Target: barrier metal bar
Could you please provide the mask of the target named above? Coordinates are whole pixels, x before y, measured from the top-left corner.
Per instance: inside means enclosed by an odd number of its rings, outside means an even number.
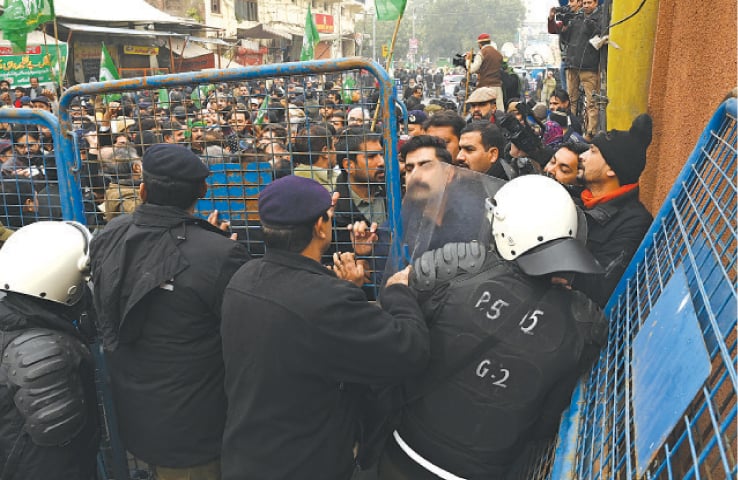
[[[58,147],[63,143],[62,131],[57,117],[47,111],[38,109],[15,109],[5,108],[0,111],[0,119],[8,123],[28,125],[41,125],[50,129],[54,146],[58,182],[62,212],[65,219],[75,220],[84,224],[85,222],[82,203],[82,193],[77,182],[72,150],[64,150]]]
[[[736,198],[738,191],[735,180],[736,158],[736,99],[730,99],[720,106],[706,127],[648,232],[606,306],[606,311],[612,322],[608,343],[591,373],[580,385],[582,395],[575,394],[568,412],[563,419],[551,479],[587,478],[592,479],[636,478],[634,441],[638,435],[632,406],[633,342],[676,271],[686,267],[691,295],[713,367],[712,374],[672,432],[660,448],[643,478],[719,478],[738,478],[738,468],[733,453],[736,441],[735,428],[738,412],[735,407],[736,383],[735,355],[738,344],[730,333],[735,330],[736,314]],[[575,423],[582,425],[574,436],[569,429]]]
[[[70,105],[73,99],[80,96],[140,90],[151,90],[195,84],[199,84],[255,80],[267,77],[337,73],[354,69],[363,69],[369,71],[379,81],[379,106],[382,110],[384,150],[386,174],[388,222],[394,234],[391,245],[391,251],[399,254],[401,250],[402,226],[400,212],[401,200],[400,177],[396,141],[397,123],[394,107],[397,100],[391,77],[378,63],[359,57],[346,58],[265,65],[258,66],[163,75],[75,85],[66,90],[59,103],[62,137],[61,148],[70,160],[73,156],[74,148],[71,127]]]

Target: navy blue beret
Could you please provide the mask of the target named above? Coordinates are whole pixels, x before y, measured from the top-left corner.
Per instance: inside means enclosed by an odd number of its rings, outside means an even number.
[[[408,113],[408,124],[418,124],[422,125],[428,118],[427,114],[421,110],[413,110]]]
[[[180,145],[163,143],[152,145],[145,151],[142,161],[143,172],[153,175],[182,181],[191,182],[201,181],[207,178],[210,172],[205,164],[201,161],[199,157],[190,150]]]
[[[258,202],[258,208],[261,221],[268,225],[297,225],[315,221],[332,206],[332,195],[317,181],[307,178],[291,175],[279,179],[268,185],[260,194]]]

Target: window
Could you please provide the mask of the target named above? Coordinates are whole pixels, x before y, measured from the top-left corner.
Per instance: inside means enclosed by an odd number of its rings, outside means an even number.
[[[220,0],[211,0],[211,13],[221,14],[221,9]]]
[[[236,0],[235,5],[235,16],[238,21],[258,21],[258,5],[257,1],[247,0]]]

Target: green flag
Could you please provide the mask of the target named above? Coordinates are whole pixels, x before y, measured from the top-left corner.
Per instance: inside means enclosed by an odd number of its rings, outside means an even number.
[[[341,87],[342,97],[344,104],[349,104],[353,103],[352,95],[354,91],[357,91],[356,87],[356,83],[353,77],[347,76],[344,80]]]
[[[309,3],[306,16],[305,28],[302,45],[300,56],[300,61],[310,60],[314,59],[314,47],[319,41],[319,35],[311,11],[311,7]]]
[[[118,71],[103,41],[101,51],[101,58],[99,76],[98,81],[102,82],[111,81],[119,79]],[[116,101],[121,98],[121,94],[108,94],[103,96],[106,102]]]
[[[270,100],[270,96],[266,95],[257,113],[256,118],[253,123],[255,125],[261,125],[264,123],[264,119],[268,112],[268,108]]]
[[[164,88],[160,88],[158,91],[158,98],[157,107],[162,108],[166,108],[168,109],[170,107],[168,91]]]
[[[375,0],[375,4],[377,17],[377,20],[383,21],[392,20],[397,20],[404,12],[407,0]]]
[[[54,17],[54,11],[53,0],[5,0],[4,5],[4,12],[0,19],[0,31],[2,31],[3,38],[11,42],[14,52],[24,52],[26,49],[27,34],[32,31],[45,22],[52,21]]]

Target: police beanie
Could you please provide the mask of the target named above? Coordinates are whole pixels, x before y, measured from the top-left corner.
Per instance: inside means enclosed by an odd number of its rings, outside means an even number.
[[[150,174],[155,176],[188,182],[195,182],[205,180],[209,175],[209,170],[197,155],[190,150],[180,145],[170,144],[155,144],[148,148],[145,153],[142,160],[142,165],[144,173]]]
[[[606,162],[616,174],[621,185],[637,183],[646,163],[646,151],[652,140],[652,118],[646,114],[641,114],[633,122],[628,131],[614,130],[596,135],[591,143],[596,145],[602,154]]]
[[[267,225],[276,226],[299,225],[315,221],[331,207],[332,201],[331,194],[320,184],[312,179],[291,175],[279,179],[268,185],[260,194],[258,202],[258,209],[261,221]]]

